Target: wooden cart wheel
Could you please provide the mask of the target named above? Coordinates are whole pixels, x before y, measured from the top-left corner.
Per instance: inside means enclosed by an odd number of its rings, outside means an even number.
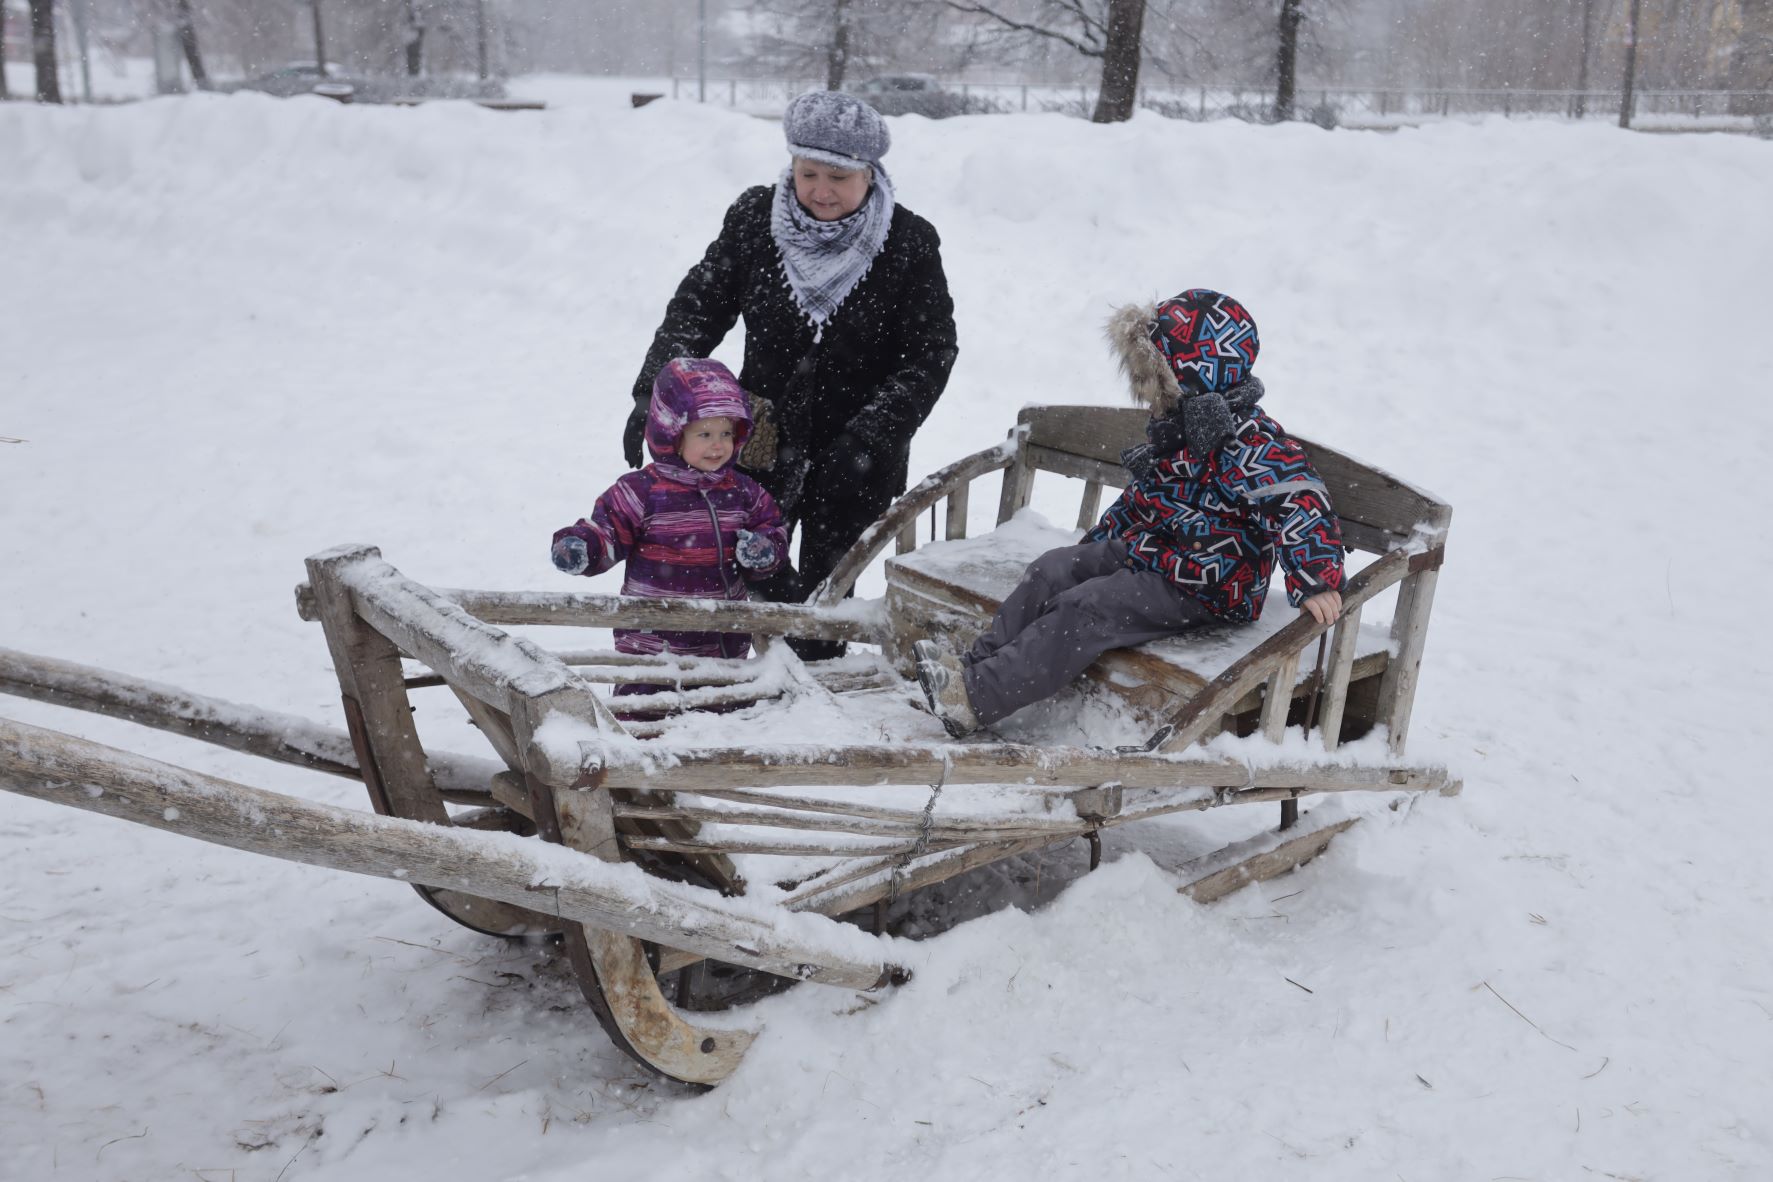
[[[581,989],[600,1025],[617,1048],[653,1072],[687,1084],[709,1088],[725,1079],[738,1066],[756,1033],[742,1029],[700,1027],[685,1020],[663,995],[643,941],[574,923],[566,932],[565,941]]]
[[[563,933],[579,984],[601,1027],[618,1049],[657,1074],[692,1085],[710,1087],[731,1075],[756,1035],[752,1030],[701,1027],[686,1021],[664,996],[658,984],[656,951],[639,939],[572,922]],[[619,860],[617,840],[607,795],[573,793],[559,798],[544,782],[526,776],[530,807],[541,838],[611,860]]]

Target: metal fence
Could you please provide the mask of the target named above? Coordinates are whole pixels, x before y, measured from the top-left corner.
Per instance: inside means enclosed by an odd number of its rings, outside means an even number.
[[[1618,119],[1622,98],[1621,90],[1557,90],[1302,86],[1295,95],[1294,118],[1326,125],[1385,126],[1452,118],[1483,116]],[[905,110],[918,111],[918,94],[940,94],[944,99],[926,114],[970,113],[1055,112],[1086,116],[1095,108],[1096,91],[1088,86],[1058,84],[939,81],[935,92],[900,93],[883,97]],[[1203,83],[1190,86],[1141,86],[1139,105],[1170,118],[1201,120],[1236,118],[1263,122],[1274,117],[1274,88]],[[1755,115],[1773,113],[1773,91],[1638,90],[1634,100],[1634,117],[1663,121],[1751,125]],[[794,95],[823,87],[823,79],[673,79],[671,97],[713,103],[761,114],[779,114]]]

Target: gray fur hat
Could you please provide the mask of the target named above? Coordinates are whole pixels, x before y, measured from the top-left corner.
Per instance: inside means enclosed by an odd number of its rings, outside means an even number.
[[[877,167],[890,146],[890,135],[882,117],[875,109],[852,95],[834,91],[810,91],[799,96],[790,103],[783,116],[783,126],[788,148],[792,156],[815,160],[842,168]]]

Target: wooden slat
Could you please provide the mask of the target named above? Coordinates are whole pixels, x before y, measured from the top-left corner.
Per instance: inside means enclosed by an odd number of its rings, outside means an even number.
[[[836,916],[860,909],[896,893],[905,894],[936,882],[944,881],[976,868],[1071,838],[1042,838],[1016,843],[997,843],[936,851],[908,861],[897,855],[859,859],[824,870],[813,880],[789,894],[783,905],[789,910]],[[690,953],[661,952],[660,973],[673,971],[703,959]]]
[[[320,555],[306,560],[325,634],[344,697],[361,713],[370,754],[392,815],[438,824],[448,824],[448,814],[430,776],[405,690],[399,652],[393,642],[360,619],[345,575],[356,563],[378,556],[375,551],[365,548]],[[359,761],[369,771],[369,761],[360,750]]]
[[[647,762],[612,762],[595,770],[609,787],[697,789],[757,786],[1012,783],[1031,787],[1078,788],[1117,782],[1128,787],[1239,786],[1248,781],[1249,769],[1238,759],[1124,754],[1093,748],[1057,748],[1005,743],[970,743],[957,745],[895,744],[839,746],[778,744],[765,748],[741,747],[673,748],[669,767]]]
[[[1100,480],[1087,480],[1081,500],[1075,528],[1082,530],[1088,530],[1094,525],[1100,515],[1100,506],[1104,485]]]
[[[829,941],[813,940],[724,904],[715,892],[634,874],[576,872],[555,852],[518,836],[471,832],[331,807],[230,782],[54,732],[0,719],[0,789],[272,857],[474,895],[516,906],[546,907],[551,919],[576,921],[786,976],[858,988],[872,988],[892,971],[875,955],[857,956],[858,943],[836,930]]]
[[[1409,581],[1413,586],[1406,603],[1401,603],[1393,622],[1393,641],[1396,651],[1382,683],[1379,713],[1388,728],[1388,746],[1394,754],[1403,752],[1405,746],[1425,643],[1428,622],[1438,578],[1438,571],[1426,570],[1414,574]]]
[[[1325,751],[1334,751],[1340,746],[1340,737],[1346,710],[1348,691],[1352,679],[1356,644],[1362,612],[1362,605],[1344,610],[1337,623],[1330,649],[1327,677],[1318,724]]]
[[[1450,514],[1444,501],[1340,450],[1297,436],[1330,492],[1332,502],[1348,529],[1349,541],[1370,552],[1382,553],[1410,539],[1416,526],[1425,523],[1444,533]],[[1143,441],[1147,413],[1140,408],[1054,405],[1024,408],[1019,421],[1027,427],[1030,447],[1071,455],[1113,470],[1123,450]],[[1080,475],[1092,469],[1077,465],[1069,474]],[[1042,462],[1040,466],[1065,471],[1056,465]]]
[[[741,789],[699,788],[692,791],[676,788],[675,793],[783,809],[800,810],[836,815],[899,821],[912,824],[920,824],[924,815],[921,810],[894,808],[849,801],[837,801],[826,798],[814,798]]]
[[[927,842],[914,839],[874,841],[866,845],[835,845],[810,841],[794,841],[789,839],[729,838],[718,840],[636,836],[623,839],[628,848],[689,854],[733,854],[847,858],[861,856],[905,853],[920,849],[941,849],[960,843],[950,839],[933,839]]]
[[[1289,652],[1297,654],[1326,627],[1302,615],[1263,641],[1213,679],[1205,689],[1172,714],[1167,721],[1174,729],[1161,750],[1178,752],[1193,744],[1225,715],[1231,707],[1270,675],[1273,661]],[[1412,555],[1404,551],[1394,551],[1368,566],[1350,580],[1343,594],[1345,609],[1356,607],[1404,576]]]
[[[881,625],[862,612],[826,611],[804,604],[688,599],[656,599],[593,593],[484,591],[463,589],[426,588],[437,599],[457,606],[480,623],[503,626],[524,625],[649,628],[802,636],[812,638],[880,643]],[[298,613],[304,620],[318,620],[311,585],[303,582],[294,589]]]
[[[1124,484],[1127,477],[1125,471],[1118,462],[1108,462],[1031,444],[1025,448],[1030,464],[1038,470],[1052,472],[1074,478],[1108,484]]]
[[[903,554],[915,550],[917,544],[916,529],[917,522],[915,517],[905,523],[896,535],[895,544],[895,554]]]
[[[1286,837],[1272,836],[1254,852],[1249,852],[1249,843],[1243,843],[1202,860],[1209,863],[1221,860],[1223,855],[1232,851],[1244,856],[1233,864],[1216,868],[1177,889],[1201,904],[1209,903],[1253,883],[1267,880],[1294,869],[1323,852],[1336,835],[1346,830],[1358,821],[1359,817],[1347,817],[1335,822],[1301,832],[1299,827],[1288,829]]]
[[[1025,449],[1018,453],[1016,462],[1004,470],[996,522],[1000,525],[1006,522],[1030,502],[1034,475],[1034,469],[1027,459]]]
[[[523,766],[523,760],[511,728],[510,720],[504,713],[451,685],[454,695],[466,710],[477,728],[505,763],[508,769],[521,773]]]
[[[394,644],[359,617],[357,596],[347,582],[353,572],[378,561],[379,553],[368,547],[342,548],[309,558],[306,563],[341,692],[364,782],[377,813],[446,827],[451,824],[444,801],[431,777],[405,689],[399,653]],[[508,902],[414,883],[416,892],[430,904],[463,925],[492,934],[527,935],[550,933],[558,929],[546,916]]]
[[[1009,441],[973,454],[932,474],[900,496],[884,515],[867,528],[833,570],[808,599],[808,603],[820,606],[839,602],[848,594],[861,574],[909,522],[914,524],[917,517],[943,497],[983,475],[1010,465],[1016,454],[1015,435]],[[832,639],[861,639],[881,643],[879,636],[832,637]],[[810,636],[816,633],[803,632],[792,634]]]
[[[1283,656],[1276,662],[1274,670],[1267,681],[1260,719],[1260,731],[1268,741],[1278,743],[1283,737],[1298,672],[1298,653]]]
[[[1394,540],[1392,546],[1407,543],[1421,525],[1444,533],[1451,511],[1444,502],[1388,473],[1325,444],[1295,435],[1306,451],[1312,465],[1324,480],[1339,518],[1388,533]]]
[[[1026,407],[1019,413],[1019,422],[1027,426],[1029,445],[1064,452],[1117,467],[1121,451],[1145,441],[1145,427],[1149,417],[1142,408],[1080,405],[1044,405]]]
[[[333,570],[350,595],[350,607],[373,631],[440,674],[453,686],[510,715],[517,700],[566,690],[590,697],[590,692],[563,664],[532,642],[513,636],[477,618],[382,561],[378,550],[369,547],[333,552],[309,559],[311,581],[317,566]]]
[[[616,818],[657,820],[674,819],[752,827],[769,827],[800,831],[840,833],[858,837],[913,838],[923,835],[961,841],[1004,840],[1080,832],[1089,826],[1084,822],[1062,818],[971,817],[947,814],[924,823],[921,816],[905,821],[833,816],[795,810],[715,809],[679,804],[668,806],[616,805]],[[1083,790],[1100,793],[1104,789]]]
[[[0,648],[0,693],[125,720],[236,751],[359,781],[362,774],[348,733],[295,716],[194,693],[174,686],[86,665]],[[498,762],[454,753],[428,752],[426,757],[433,781],[447,802],[487,805],[490,778],[500,770]]]
[[[949,493],[946,506],[945,537],[949,540],[964,539],[967,535],[970,483],[963,483],[958,485]]]

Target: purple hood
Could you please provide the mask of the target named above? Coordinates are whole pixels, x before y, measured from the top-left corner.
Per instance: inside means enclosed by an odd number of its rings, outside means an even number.
[[[648,412],[645,436],[649,451],[655,461],[687,470],[678,455],[678,445],[688,423],[699,419],[728,418],[734,421],[734,452],[722,471],[731,467],[753,429],[749,396],[724,363],[710,359],[678,358],[666,364],[655,379]]]

